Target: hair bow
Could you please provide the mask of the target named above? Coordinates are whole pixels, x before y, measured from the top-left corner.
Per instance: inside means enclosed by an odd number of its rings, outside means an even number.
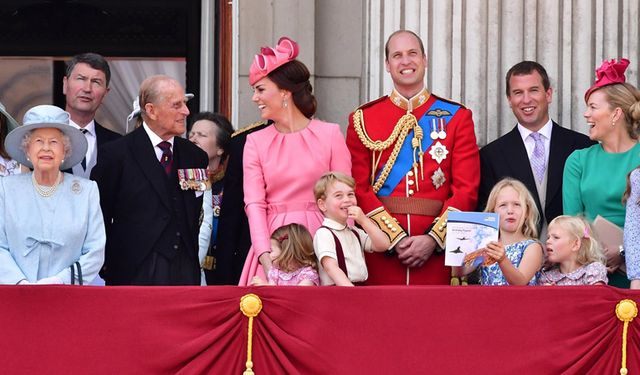
[[[630,63],[628,59],[622,58],[618,61],[612,59],[603,61],[600,67],[596,71],[596,78],[595,83],[585,92],[585,103],[593,91],[605,86],[614,84],[623,83],[626,81],[625,72]]]
[[[298,55],[299,51],[299,47],[297,43],[288,37],[281,37],[278,42],[275,48],[267,47],[262,47],[260,53],[256,55],[250,68],[249,77],[249,81],[250,85],[254,85],[258,81],[266,76],[274,70],[286,63],[295,59]]]

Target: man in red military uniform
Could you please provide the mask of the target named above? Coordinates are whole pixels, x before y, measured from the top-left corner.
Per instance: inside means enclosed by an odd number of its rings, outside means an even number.
[[[445,266],[443,253],[446,229],[446,213],[448,208],[468,211],[475,210],[480,176],[479,169],[480,164],[471,111],[457,103],[437,97],[425,89],[424,80],[427,59],[421,39],[413,32],[401,30],[390,35],[385,48],[386,67],[395,85],[392,93],[360,107],[350,115],[346,141],[352,155],[352,174],[356,181],[356,194],[358,203],[367,215],[379,225],[390,238],[391,248],[387,254],[366,253],[369,272],[368,285],[393,284],[450,284],[451,269]]]

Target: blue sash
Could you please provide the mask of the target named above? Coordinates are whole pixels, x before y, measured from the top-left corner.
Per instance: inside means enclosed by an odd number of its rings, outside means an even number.
[[[389,196],[408,172],[413,168],[413,149],[411,143],[413,135],[411,131],[405,139],[401,148],[398,156],[386,180],[378,192],[377,196]],[[424,136],[422,140],[422,149],[426,154],[433,141],[430,136],[432,129],[432,121],[437,122],[437,118],[444,118],[445,124],[448,124],[451,119],[460,107],[460,105],[437,99],[426,112],[418,121],[419,126],[423,129]],[[379,178],[379,172],[376,178]],[[381,169],[384,169],[384,164]]]

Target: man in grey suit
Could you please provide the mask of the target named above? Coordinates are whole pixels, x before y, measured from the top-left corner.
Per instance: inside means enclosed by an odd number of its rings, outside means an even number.
[[[484,210],[491,189],[498,181],[506,177],[514,178],[524,183],[534,197],[541,219],[538,225],[539,232],[545,234],[548,223],[563,212],[562,201],[562,176],[566,158],[575,150],[590,146],[593,142],[585,135],[562,127],[550,119],[549,110],[553,92],[547,73],[543,66],[534,61],[523,61],[510,68],[506,75],[506,94],[511,108],[518,122],[513,130],[485,146],[480,151],[481,171],[478,210]]]
[[[82,177],[89,178],[91,170],[97,161],[97,151],[100,146],[110,141],[120,138],[121,135],[102,126],[95,121],[95,115],[109,91],[109,84],[111,76],[109,65],[102,55],[94,53],[83,53],[73,57],[67,65],[66,75],[63,79],[63,92],[66,98],[66,105],[65,109],[70,115],[70,124],[83,132],[87,140],[88,148],[85,157],[81,163],[66,171]]]

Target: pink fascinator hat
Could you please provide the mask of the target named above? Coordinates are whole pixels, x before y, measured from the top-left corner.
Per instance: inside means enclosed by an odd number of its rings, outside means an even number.
[[[585,103],[591,94],[598,89],[608,85],[623,83],[627,80],[626,79],[624,74],[630,63],[629,59],[621,58],[618,62],[613,59],[603,61],[600,67],[596,71],[596,78],[595,83],[585,92]]]
[[[250,68],[249,77],[249,82],[252,86],[257,82],[279,67],[288,62],[293,60],[298,56],[299,50],[298,44],[294,41],[287,37],[281,37],[278,42],[275,48],[265,47],[261,47],[261,53],[256,55]]]

